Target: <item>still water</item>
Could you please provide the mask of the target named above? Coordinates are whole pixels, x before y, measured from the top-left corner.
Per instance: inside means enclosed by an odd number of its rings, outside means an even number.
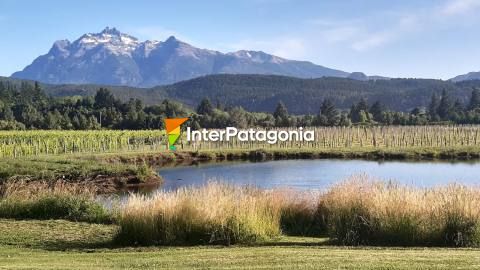
[[[410,185],[425,187],[443,185],[454,182],[470,185],[480,185],[480,162],[413,162],[391,161],[340,160],[326,159],[323,160],[288,160],[261,162],[228,162],[204,164],[190,166],[166,167],[160,169],[159,174],[164,178],[165,182],[159,189],[166,190],[174,190],[184,186],[200,186],[211,180],[228,182],[237,185],[253,185],[264,188],[288,187],[298,189],[325,189],[335,183],[351,176],[365,174],[374,179],[391,180]]]

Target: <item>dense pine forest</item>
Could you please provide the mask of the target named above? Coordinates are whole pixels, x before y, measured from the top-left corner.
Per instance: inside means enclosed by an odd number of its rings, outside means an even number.
[[[40,84],[27,82],[15,83],[0,80],[0,130],[42,129],[82,130],[93,129],[156,129],[163,128],[163,119],[167,117],[191,117],[189,125],[195,128],[220,128],[228,126],[235,126],[241,128],[257,126],[264,127],[319,126],[382,125],[410,125],[443,124],[480,124],[480,89],[472,87],[468,98],[464,100],[457,98],[445,89],[438,96],[435,92],[431,96],[427,107],[416,107],[407,112],[395,111],[380,100],[369,103],[363,97],[351,103],[349,109],[339,109],[332,99],[326,98],[320,103],[315,114],[298,115],[289,113],[290,108],[282,99],[277,103],[274,112],[249,112],[241,106],[232,106],[218,100],[214,101],[204,97],[195,109],[167,98],[154,105],[146,105],[139,99],[130,99],[124,102],[106,88],[100,88],[91,96],[52,97],[47,95]]]

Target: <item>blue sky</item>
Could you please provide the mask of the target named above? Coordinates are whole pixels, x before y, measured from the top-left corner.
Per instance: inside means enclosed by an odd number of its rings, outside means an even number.
[[[107,26],[113,26],[142,40],[147,39],[163,40],[172,35],[197,47],[213,49],[225,52],[242,49],[261,50],[291,59],[306,60],[322,65],[351,72],[356,71],[394,77],[418,77],[447,79],[459,74],[480,70],[480,16],[476,16],[480,10],[480,0],[413,0],[393,1],[383,0],[319,0],[305,1],[301,0],[185,1],[95,1],[91,0],[75,1],[62,1],[50,0],[42,1],[0,0],[0,75],[7,76],[29,64],[36,57],[47,52],[55,40],[68,38],[71,42],[84,33],[99,32]]]

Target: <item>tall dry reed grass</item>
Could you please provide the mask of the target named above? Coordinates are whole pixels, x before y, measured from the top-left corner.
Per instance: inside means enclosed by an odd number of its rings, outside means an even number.
[[[416,245],[427,246],[477,246],[480,242],[480,189],[453,184],[445,187],[429,188],[417,188],[405,186],[389,182],[373,181],[365,177],[358,176],[335,186],[321,198],[321,205],[327,220],[329,233],[342,244],[351,245],[389,245],[412,246]]]
[[[27,182],[25,181],[15,181],[5,183],[0,186],[0,217],[5,218],[28,219],[65,219],[75,221],[82,221],[100,223],[110,222],[111,218],[110,214],[106,208],[96,200],[97,189],[93,186],[74,184],[63,181],[48,182],[44,181]]]
[[[416,188],[395,183],[372,180],[365,176],[355,176],[330,188],[325,192],[301,192],[289,190],[262,190],[252,187],[241,187],[213,182],[199,188],[191,187],[169,192],[159,192],[151,196],[132,195],[122,204],[109,211],[97,201],[95,188],[63,182],[15,182],[2,185],[0,189],[0,218],[66,219],[75,221],[108,222],[113,219],[120,226],[116,241],[130,245],[178,245],[250,243],[274,238],[282,234],[322,236],[328,234],[332,240],[344,245],[436,246],[480,246],[480,188],[463,186],[454,184],[442,187],[428,188]]]
[[[117,238],[121,242],[144,245],[155,244],[167,245],[200,244],[217,243],[221,244],[248,243],[266,239],[280,235],[280,209],[275,197],[268,193],[249,187],[237,187],[212,182],[200,188],[185,188],[172,192],[160,192],[151,197],[132,195],[119,211],[118,222],[121,228]]]
[[[186,188],[173,192],[161,192],[151,197],[132,195],[125,204],[119,209],[118,222],[121,228],[117,238],[123,243],[144,245],[155,244],[165,245],[180,244],[219,243],[223,244],[246,243],[272,238],[281,234],[322,236],[327,234],[337,243],[345,245],[443,246],[478,246],[480,242],[480,189],[456,185],[424,189],[404,186],[390,182],[375,181],[363,176],[356,176],[341,183],[322,193],[281,190],[264,191],[249,187],[238,187],[212,182],[201,188]]]

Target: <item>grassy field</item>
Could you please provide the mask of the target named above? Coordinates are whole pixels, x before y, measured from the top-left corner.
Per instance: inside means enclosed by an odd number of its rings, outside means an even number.
[[[222,202],[233,202],[231,189],[200,193],[195,197],[189,192],[132,200],[111,225],[53,220],[22,220],[0,219],[0,269],[273,269],[480,269],[480,248],[423,248],[351,247],[335,246],[326,238],[285,236],[285,220],[283,212],[268,212],[272,204],[263,193],[246,193],[248,201],[227,204]],[[169,152],[154,132],[100,132],[88,131],[82,133],[57,131],[53,132],[0,133],[0,184],[6,179],[37,180],[41,183],[59,179],[66,182],[85,181],[118,187],[131,183],[141,183],[150,179],[158,180],[152,168],[169,162],[194,161],[201,160],[351,158],[378,159],[475,159],[480,157],[480,127],[474,126],[457,127],[430,127],[318,128],[316,141],[312,143],[268,145],[246,143],[185,145],[176,152]],[[364,228],[385,240],[391,238],[390,244],[421,246],[441,245],[454,246],[477,246],[480,233],[478,203],[478,193],[460,188],[427,192],[398,188],[371,186],[368,192],[359,193],[356,185],[324,196],[330,219],[333,235],[348,245],[379,245],[383,243],[369,233],[365,234]],[[3,203],[4,217],[29,218],[66,218],[72,220],[91,220],[83,217],[89,212],[83,201],[60,196],[55,193],[42,196],[25,196]],[[165,230],[175,237],[189,230],[194,222],[200,232],[218,232],[218,228],[233,227],[241,230],[224,233],[228,239],[225,243],[233,243],[229,234],[263,238],[259,241],[245,241],[241,238],[236,242],[249,244],[235,244],[231,246],[201,245],[164,247],[127,247],[136,244],[150,245],[149,241],[140,243],[136,236],[151,240],[153,232],[158,234],[155,243],[172,244],[194,244],[187,233],[187,240],[164,241],[162,237]],[[313,212],[301,202],[291,206],[291,221],[306,217],[308,223],[322,211]],[[55,202],[70,201],[69,208]],[[356,232],[355,241],[350,241],[351,231]],[[418,241],[419,234],[425,236],[428,241]],[[358,216],[370,226],[358,223]],[[45,215],[45,208],[56,215]],[[253,202],[257,207],[243,207]],[[15,211],[22,208],[27,209],[26,213]],[[444,234],[452,241],[446,244]],[[312,209],[321,209],[316,203]],[[119,234],[125,242],[118,241]]]
[[[326,239],[317,238],[283,237],[260,245],[244,246],[150,247],[114,247],[111,242],[117,229],[116,225],[102,225],[53,220],[49,221],[20,221],[0,219],[0,269],[173,269],[342,269],[478,269],[480,265],[480,249],[412,248],[347,248],[326,245]]]

